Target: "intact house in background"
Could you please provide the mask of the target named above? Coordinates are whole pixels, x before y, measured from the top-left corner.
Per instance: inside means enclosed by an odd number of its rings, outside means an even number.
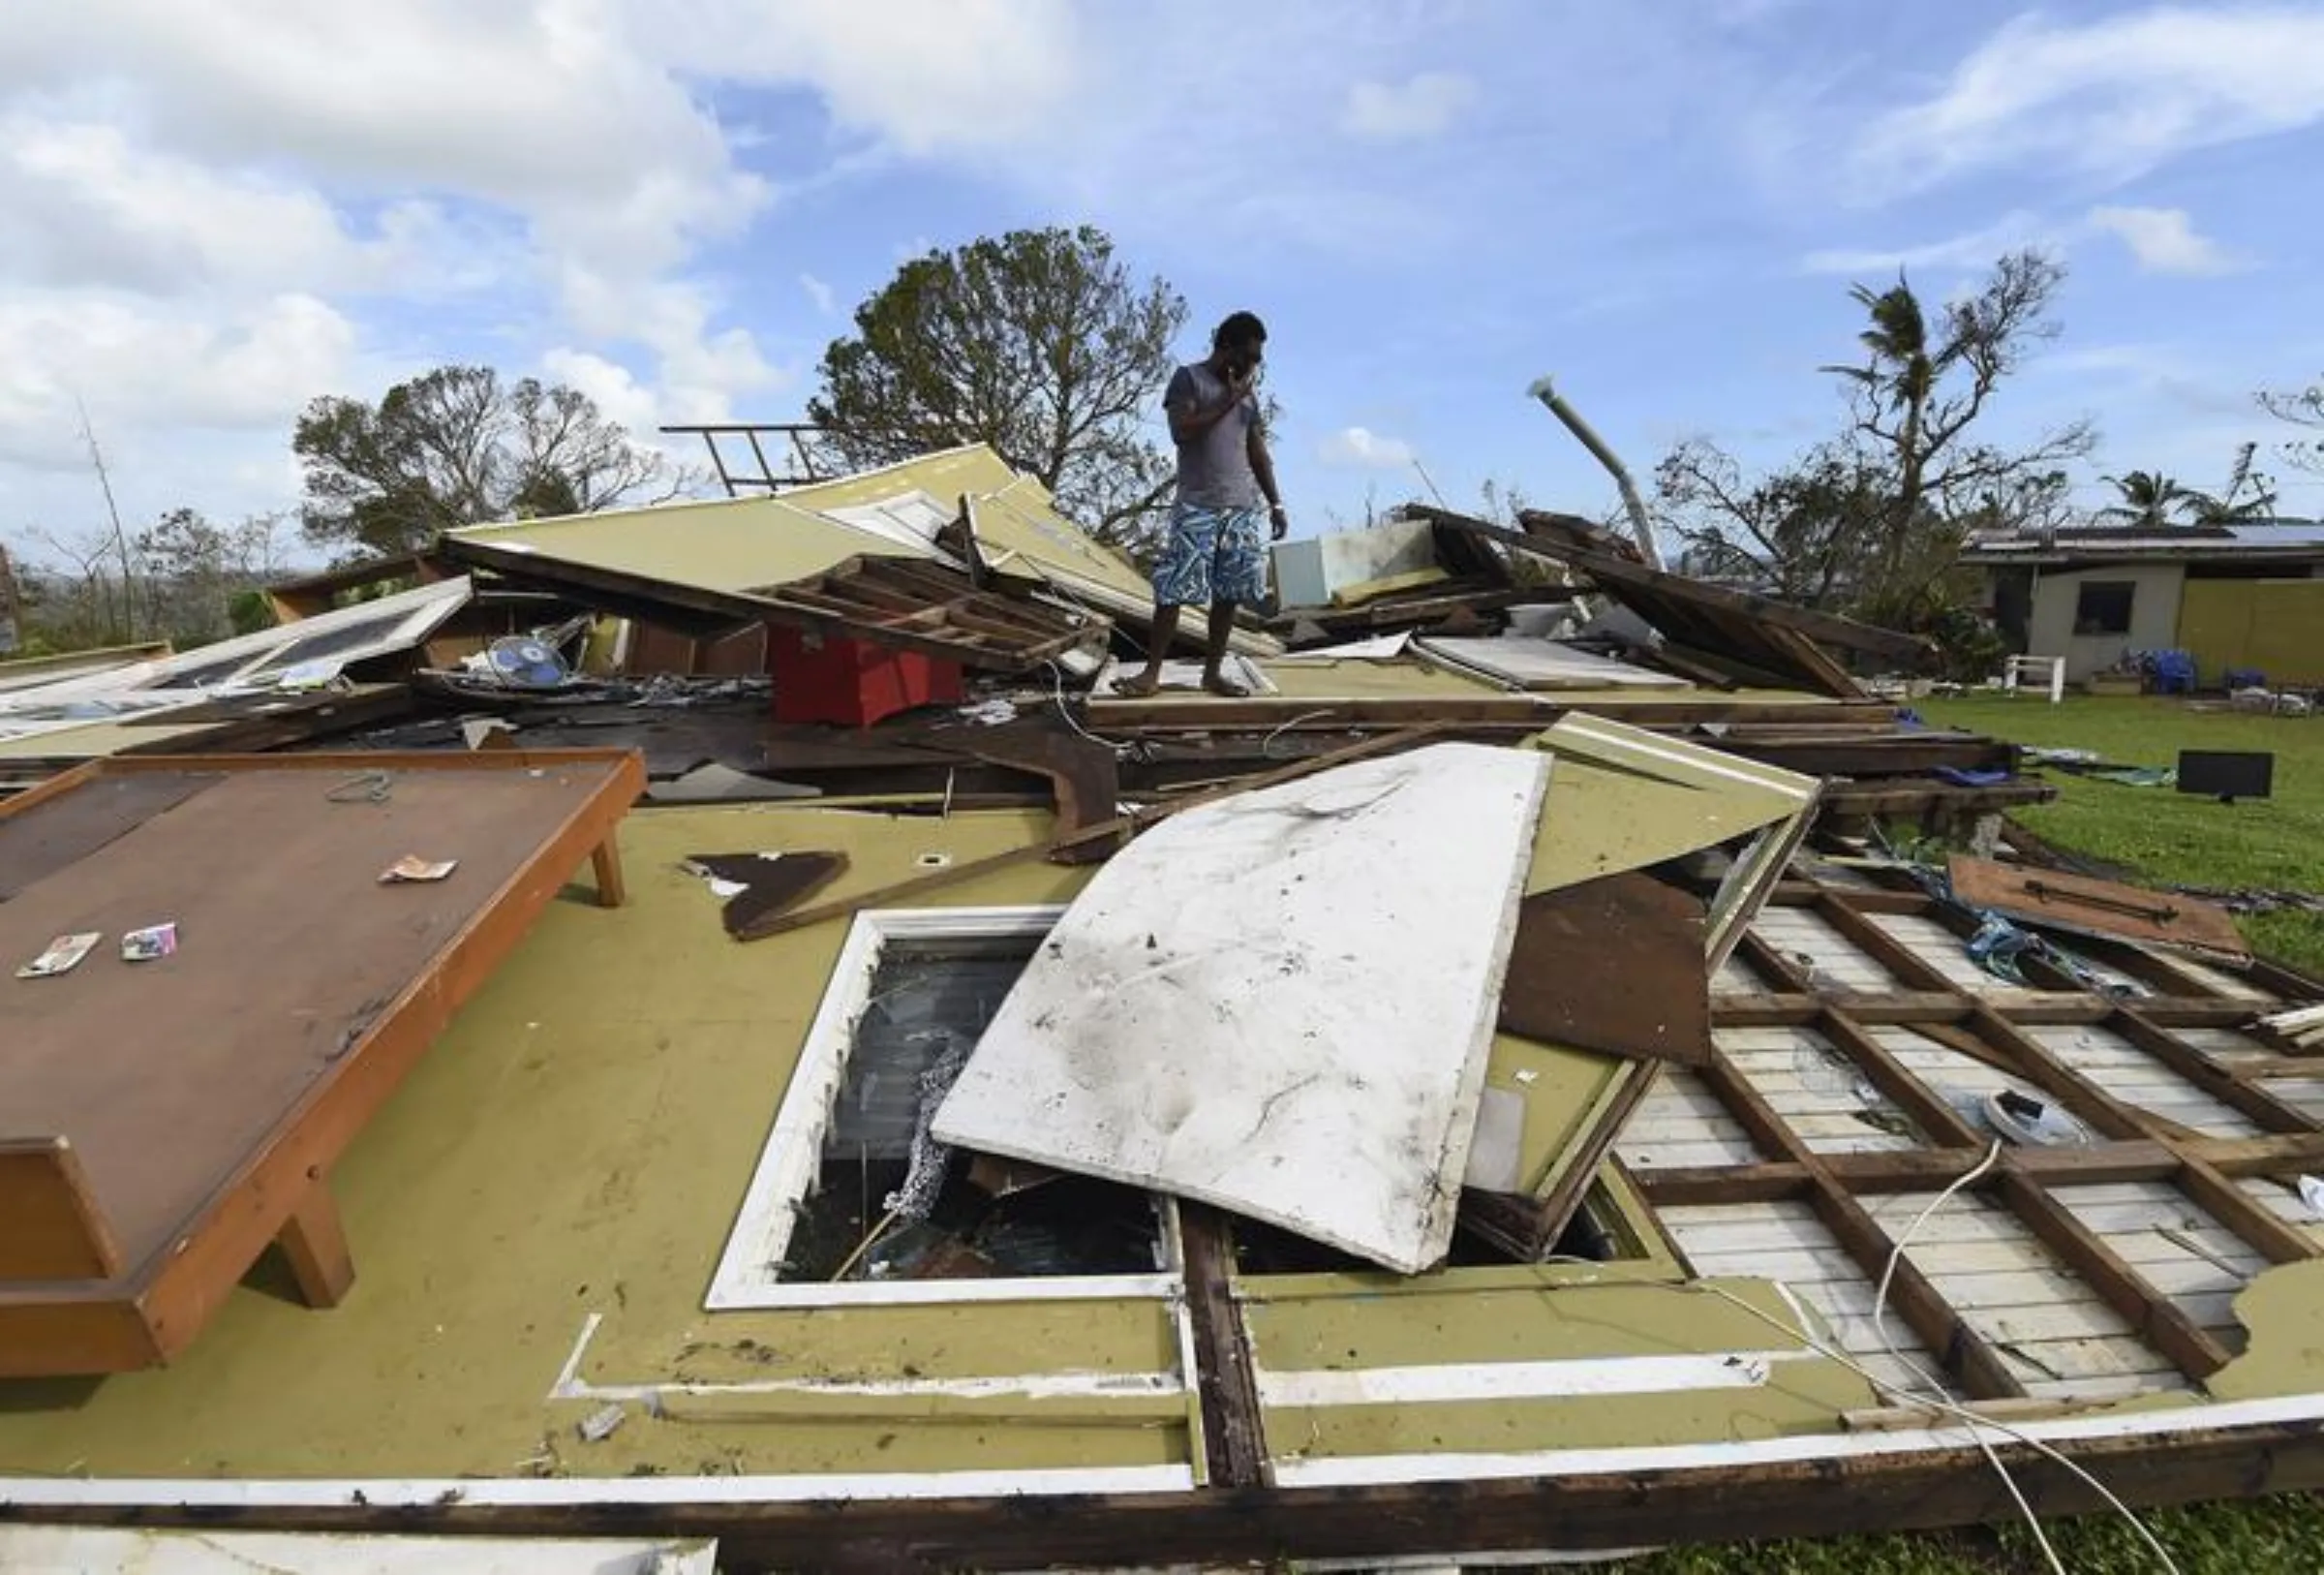
[[[2014,653],[2064,659],[2067,679],[2076,683],[2114,667],[2132,652],[2177,648],[2191,654],[2201,687],[2223,687],[2229,672],[2257,672],[2273,685],[2324,685],[2324,523],[2288,520],[2232,526],[2115,526],[1972,537],[1962,561],[1985,571],[1985,605]]]

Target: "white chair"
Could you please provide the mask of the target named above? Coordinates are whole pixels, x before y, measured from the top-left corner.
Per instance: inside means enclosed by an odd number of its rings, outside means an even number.
[[[2013,696],[2018,690],[2021,677],[2032,677],[2037,684],[2046,686],[2051,703],[2062,703],[2064,690],[2064,663],[2062,657],[2013,656],[2006,658],[2003,686],[2004,694]]]

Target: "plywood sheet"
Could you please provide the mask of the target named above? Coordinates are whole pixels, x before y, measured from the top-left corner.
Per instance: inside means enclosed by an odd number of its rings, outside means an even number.
[[[1541,753],[1451,743],[1358,764],[1181,813],[1115,856],[1066,912],[987,1033],[934,1124],[942,1141],[1209,1201],[1412,1274],[1440,1261],[1450,1239],[1530,845],[1550,762]]]
[[[1700,899],[1634,870],[1528,897],[1523,904],[1501,1004],[1501,1026],[1506,1032],[1580,1048],[1637,1058],[1704,1064],[1711,1054],[1705,906]]]
[[[2191,898],[2045,869],[2022,869],[1958,854],[1949,860],[1949,876],[1955,895],[1966,904],[2048,928],[2193,950],[2248,961],[2250,951],[2227,911]]]

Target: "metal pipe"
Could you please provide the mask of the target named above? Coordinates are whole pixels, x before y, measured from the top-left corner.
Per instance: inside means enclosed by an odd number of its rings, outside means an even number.
[[[1616,454],[1567,401],[1555,391],[1552,378],[1544,376],[1529,386],[1528,395],[1539,400],[1614,478],[1633,530],[1633,534],[1648,565],[1661,570],[1664,565],[1650,518],[1629,473]]]

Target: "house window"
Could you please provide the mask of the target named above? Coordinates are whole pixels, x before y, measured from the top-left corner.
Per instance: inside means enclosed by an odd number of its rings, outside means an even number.
[[[2077,635],[2109,635],[2127,634],[2130,631],[2136,585],[2134,581],[2084,581],[2078,587],[2074,631]]]
[[[1176,1206],[1139,1189],[940,1148],[926,1135],[935,1108],[1060,909],[1020,909],[867,912],[857,916],[807,1039],[705,1302],[709,1310],[1165,1295],[1177,1286]]]

